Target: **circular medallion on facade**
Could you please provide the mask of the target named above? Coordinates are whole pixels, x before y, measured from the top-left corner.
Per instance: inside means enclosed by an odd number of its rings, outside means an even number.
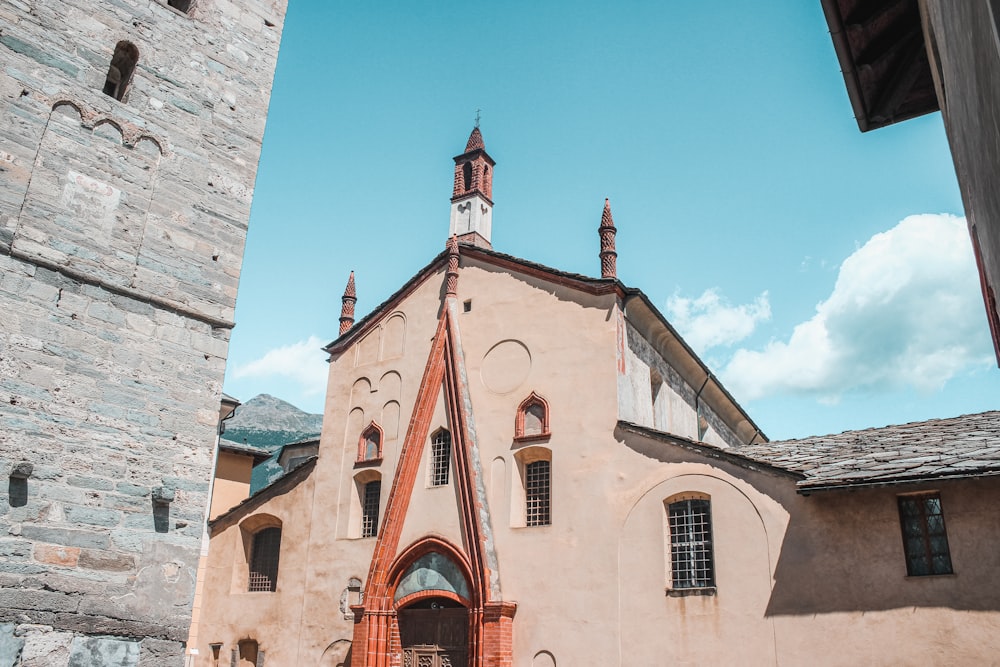
[[[495,344],[486,354],[481,365],[481,377],[484,384],[491,391],[498,394],[505,394],[513,391],[523,384],[527,377],[531,367],[531,356],[524,344],[515,340],[506,340]]]

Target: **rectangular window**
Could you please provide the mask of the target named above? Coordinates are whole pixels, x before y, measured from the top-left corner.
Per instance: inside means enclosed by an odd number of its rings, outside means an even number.
[[[442,430],[434,435],[431,448],[431,459],[430,482],[430,486],[442,486],[449,484],[450,461],[451,445],[449,431]]]
[[[525,472],[526,526],[537,526],[550,525],[550,474],[551,466],[549,460],[540,460],[525,465]]]
[[[673,589],[685,589],[708,588],[715,586],[710,501],[706,499],[692,499],[670,503],[668,508],[671,554],[671,576]]]
[[[908,576],[918,576],[948,574],[952,574],[952,566],[941,501],[938,493],[898,496],[898,503]]]
[[[376,537],[378,528],[380,493],[381,491],[381,480],[376,480],[365,483],[362,513],[362,537]]]
[[[254,533],[249,568],[249,582],[248,591],[253,592],[274,592],[276,588],[280,549],[281,533],[281,528],[273,527],[264,529]]]

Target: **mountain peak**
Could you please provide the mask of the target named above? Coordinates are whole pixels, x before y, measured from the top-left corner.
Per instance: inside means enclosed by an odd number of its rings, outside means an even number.
[[[293,434],[299,439],[316,436],[320,433],[322,424],[322,414],[309,414],[288,402],[268,394],[260,394],[247,401],[237,408],[235,416],[225,422],[224,439],[240,442],[246,440],[248,444],[255,444],[250,441],[255,439],[247,437],[249,432],[259,433],[290,434],[280,437],[283,440]],[[293,438],[285,442],[290,442],[297,438]]]

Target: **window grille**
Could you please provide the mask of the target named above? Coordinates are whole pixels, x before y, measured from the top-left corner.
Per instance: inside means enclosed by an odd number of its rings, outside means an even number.
[[[671,548],[671,567],[672,589],[710,588],[715,586],[710,501],[705,499],[691,499],[670,503],[668,510]]]
[[[443,486],[449,483],[450,460],[451,454],[451,446],[450,433],[444,429],[435,434],[431,444],[431,477],[430,482],[431,486]]]
[[[940,495],[934,494],[899,496],[898,501],[908,576],[919,576],[949,574],[953,572]]]
[[[273,527],[263,529],[254,534],[249,567],[249,583],[248,590],[252,592],[259,591],[276,591],[281,535],[281,528]]]
[[[362,515],[362,537],[376,537],[378,528],[380,493],[381,491],[381,480],[369,481],[364,485]]]
[[[535,526],[550,525],[550,475],[551,465],[549,460],[541,460],[526,464],[525,469],[526,524],[526,526]]]

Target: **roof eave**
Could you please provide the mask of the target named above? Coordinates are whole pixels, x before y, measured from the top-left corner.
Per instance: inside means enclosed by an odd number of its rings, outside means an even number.
[[[625,421],[619,420],[616,425],[619,429],[646,437],[696,453],[707,458],[721,459],[752,471],[776,473],[797,480],[805,479],[803,474],[760,460],[745,456],[734,451],[654,429]]]
[[[644,292],[636,288],[625,288],[626,300],[626,307],[630,298],[637,298],[650,312],[671,338],[675,342],[679,344],[684,351],[702,372],[703,376],[702,380],[709,380],[719,391],[754,432],[753,436],[743,444],[749,444],[759,438],[767,442],[768,438],[739,403],[689,345],[652,302]]]
[[[265,501],[280,492],[288,491],[308,476],[315,467],[318,456],[312,456],[308,460],[282,476],[272,483],[215,518],[207,522],[210,536],[218,530],[237,524],[239,517],[255,509]]]
[[[852,481],[841,481],[829,483],[821,482],[800,482],[797,486],[797,492],[801,495],[809,495],[815,492],[854,490],[938,482],[1000,476],[1000,468],[990,467],[974,470],[934,475],[900,476]]]

